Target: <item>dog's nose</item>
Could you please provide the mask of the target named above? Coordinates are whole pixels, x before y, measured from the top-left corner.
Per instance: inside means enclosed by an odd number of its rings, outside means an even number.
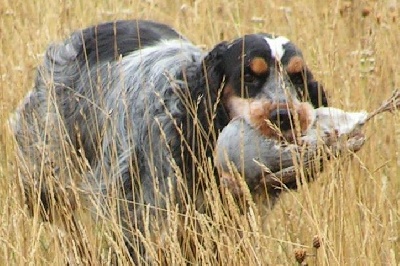
[[[271,111],[269,120],[275,125],[282,131],[285,131],[293,129],[292,128],[291,114],[289,110],[285,108],[278,108],[272,111]]]

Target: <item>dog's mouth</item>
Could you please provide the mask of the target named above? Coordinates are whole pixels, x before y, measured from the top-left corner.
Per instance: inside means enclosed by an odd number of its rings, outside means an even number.
[[[270,138],[277,138],[291,142],[298,137],[304,135],[314,122],[315,118],[315,113],[311,104],[304,102],[282,103],[276,103],[266,99],[246,99],[235,96],[231,96],[226,100],[226,104],[230,113],[230,118],[233,119],[240,117],[242,118],[254,128],[256,128],[262,134]]]
[[[282,131],[287,131],[292,129],[292,125],[294,120],[292,113],[289,109],[278,108],[274,110],[269,114],[269,118],[265,118],[267,119],[274,125]]]

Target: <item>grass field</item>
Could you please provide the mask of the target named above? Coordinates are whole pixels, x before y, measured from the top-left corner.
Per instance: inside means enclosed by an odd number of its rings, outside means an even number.
[[[26,92],[32,88],[36,65],[40,63],[44,50],[49,43],[63,39],[73,30],[107,20],[134,18],[152,19],[172,25],[195,43],[208,48],[223,40],[229,40],[242,34],[263,31],[287,36],[301,48],[309,66],[318,80],[323,83],[328,92],[331,105],[349,110],[373,110],[396,88],[400,88],[400,26],[400,12],[395,1],[330,1],[308,0],[291,1],[188,0],[123,0],[119,1],[99,0],[71,0],[59,1],[37,0],[0,0],[0,75],[0,260],[0,264],[20,265],[31,264],[64,264],[68,260],[79,261],[76,250],[80,243],[85,243],[83,262],[90,264],[109,264],[111,256],[108,248],[118,246],[111,236],[118,233],[115,224],[94,222],[86,213],[83,204],[77,213],[79,233],[63,230],[56,224],[45,223],[36,215],[30,217],[21,201],[18,170],[14,163],[13,142],[7,130],[6,121]],[[304,250],[308,253],[306,260],[309,265],[400,265],[400,112],[378,116],[367,126],[365,132],[368,138],[364,148],[352,158],[344,158],[331,161],[317,180],[295,191],[284,193],[271,211],[260,203],[254,212],[226,216],[223,208],[235,208],[215,203],[213,227],[203,231],[205,240],[212,239],[217,245],[220,265],[295,265],[295,251]],[[196,261],[204,264],[217,262],[212,247],[206,245],[198,250]],[[171,237],[168,241],[170,250],[169,263],[178,265],[183,263],[176,246],[178,240]],[[317,235],[322,240],[320,249],[313,248],[313,238]],[[201,224],[209,218],[198,213],[196,218]],[[242,231],[240,238],[234,228],[233,224]],[[122,264],[128,261],[121,255]],[[225,228],[216,233],[217,228]]]

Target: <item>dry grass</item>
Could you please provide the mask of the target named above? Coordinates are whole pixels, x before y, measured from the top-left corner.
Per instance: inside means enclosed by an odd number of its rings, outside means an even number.
[[[5,123],[9,115],[33,84],[35,66],[41,61],[41,54],[49,42],[61,39],[74,29],[105,20],[128,18],[142,18],[158,20],[172,25],[197,44],[209,47],[223,39],[230,39],[240,34],[261,31],[286,35],[302,48],[308,64],[329,92],[332,105],[350,110],[372,110],[391,94],[392,89],[400,87],[400,76],[398,69],[400,65],[399,46],[400,41],[399,12],[394,1],[328,1],[308,0],[292,1],[278,0],[270,1],[206,0],[92,1],[0,0],[0,34],[1,38],[0,69],[1,106],[0,119],[1,130],[0,141],[0,261],[15,265],[31,263],[38,264],[58,264],[76,257],[75,253],[84,252],[83,260],[92,264],[108,264],[111,256],[107,247],[114,247],[119,257],[118,238],[111,237],[118,231],[112,220],[99,223],[89,218],[83,204],[74,219],[76,228],[63,230],[58,226],[41,221],[37,214],[30,218],[21,202],[17,168],[13,166],[13,143],[6,130]],[[210,240],[214,241],[219,252],[219,262],[224,265],[296,264],[294,250],[304,249],[308,255],[305,260],[310,264],[397,265],[400,261],[400,113],[376,117],[367,127],[366,133],[369,139],[361,151],[351,159],[344,158],[330,162],[317,181],[302,187],[299,191],[284,193],[272,211],[260,204],[241,216],[229,199],[214,202],[212,222],[207,216],[190,211],[186,221],[190,225],[196,221],[203,229],[203,243],[197,247],[196,261],[206,263],[217,263]],[[173,232],[179,227],[176,214],[171,206],[169,219],[171,235],[162,240],[168,243],[170,263],[183,264]],[[320,249],[313,248],[313,238],[316,234],[321,238]]]

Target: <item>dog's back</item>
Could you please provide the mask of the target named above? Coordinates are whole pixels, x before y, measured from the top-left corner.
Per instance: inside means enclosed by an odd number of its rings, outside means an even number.
[[[48,206],[47,190],[41,178],[49,175],[64,176],[70,165],[62,159],[74,156],[79,152],[87,160],[95,172],[111,164],[110,158],[105,158],[116,140],[112,138],[117,134],[127,139],[119,139],[118,149],[125,149],[120,146],[127,144],[125,148],[129,150],[128,146],[137,140],[127,140],[131,136],[126,131],[136,130],[136,128],[127,129],[116,120],[123,120],[128,108],[121,106],[123,101],[122,96],[128,90],[139,90],[139,76],[153,75],[151,82],[165,83],[167,79],[162,69],[162,56],[170,59],[165,68],[171,70],[172,66],[179,68],[180,61],[173,57],[182,47],[181,43],[186,43],[189,53],[186,57],[190,57],[193,49],[197,61],[201,56],[200,51],[189,43],[177,32],[164,24],[148,21],[131,20],[106,23],[74,32],[70,37],[63,42],[50,45],[45,53],[43,62],[38,68],[34,88],[28,94],[16,112],[10,123],[16,139],[20,156],[21,165],[24,170],[24,182],[30,183],[26,187],[35,187],[41,191],[42,203]],[[143,99],[149,98],[149,91],[141,90],[143,92],[132,93],[126,104],[137,106],[136,118],[132,119],[132,124],[143,119],[144,111],[139,112]],[[126,108],[115,115],[112,124],[108,123],[113,108]],[[160,65],[159,71],[154,67],[144,67],[143,74],[139,75],[139,66],[143,64]],[[135,73],[136,80],[122,77],[124,72]],[[137,123],[137,129],[145,127]],[[145,72],[152,69],[158,73]],[[130,156],[125,156],[125,160],[131,160]],[[153,55],[157,53],[161,54],[158,58]],[[153,50],[146,51],[151,46]]]

